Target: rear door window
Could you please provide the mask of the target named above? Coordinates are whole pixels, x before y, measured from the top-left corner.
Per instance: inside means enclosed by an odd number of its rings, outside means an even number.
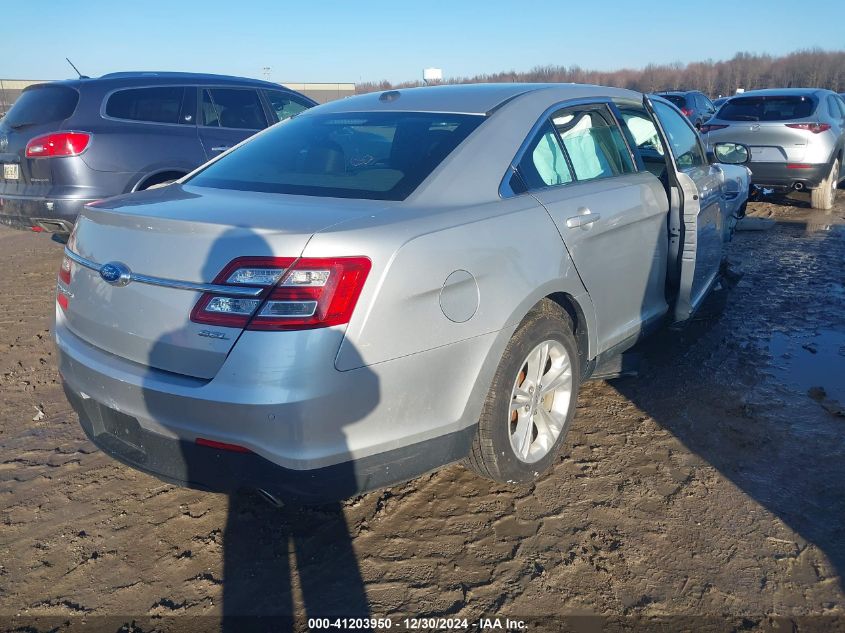
[[[812,115],[816,108],[816,101],[809,96],[775,95],[768,96],[734,97],[723,106],[719,113],[719,118],[724,120],[747,121],[782,121],[807,118]]]
[[[276,121],[282,121],[296,115],[303,111],[312,107],[311,103],[297,96],[287,92],[278,90],[265,90],[264,93],[267,98],[272,110],[276,117]]]
[[[63,121],[71,116],[76,108],[79,98],[79,93],[71,87],[60,85],[40,85],[25,89],[2,120],[5,125],[12,128]]]
[[[605,106],[586,106],[561,109],[551,116],[551,121],[560,136],[571,163],[575,177],[579,181],[611,177],[636,171],[633,162],[621,132]]]
[[[202,109],[202,124],[206,126],[227,128],[259,130],[267,127],[267,121],[257,91],[253,89],[208,88],[203,90]]]
[[[108,98],[105,110],[106,115],[113,118],[145,122],[175,124],[180,122],[180,114],[186,94],[194,89],[177,86],[154,87],[123,89],[113,92]],[[184,123],[193,123],[192,119]]]

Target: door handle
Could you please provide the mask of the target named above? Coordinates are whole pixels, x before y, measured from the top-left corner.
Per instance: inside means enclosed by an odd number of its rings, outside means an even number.
[[[232,146],[216,146],[211,148],[211,151],[216,152],[222,152],[232,148],[230,147]]]
[[[590,208],[583,207],[578,210],[578,215],[571,217],[566,220],[566,226],[569,228],[575,228],[579,227],[583,228],[587,228],[601,218],[600,214],[591,212]]]

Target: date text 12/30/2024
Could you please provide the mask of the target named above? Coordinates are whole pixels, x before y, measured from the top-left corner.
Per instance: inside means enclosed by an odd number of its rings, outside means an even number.
[[[476,620],[470,620],[466,618],[421,618],[403,618],[395,622],[390,618],[308,618],[308,629],[313,630],[326,629],[353,630],[357,629],[366,630],[382,630],[394,628],[398,630],[497,630],[510,631],[526,629],[527,625],[523,620],[504,618],[480,618]]]

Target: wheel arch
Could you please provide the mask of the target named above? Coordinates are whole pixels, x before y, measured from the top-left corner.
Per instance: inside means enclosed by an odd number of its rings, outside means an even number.
[[[186,175],[188,172],[184,170],[171,168],[169,169],[159,169],[142,175],[136,182],[130,191],[134,192],[142,190],[154,184],[158,184],[170,180],[175,180]]]
[[[589,295],[579,281],[563,279],[544,285],[521,302],[505,325],[498,333],[488,351],[482,370],[476,379],[462,419],[467,420],[477,420],[486,395],[490,388],[495,374],[508,343],[516,330],[528,314],[534,310],[544,301],[549,301],[561,307],[572,319],[582,373],[588,369],[590,360],[596,357],[597,345],[595,311]]]
[[[570,294],[565,292],[555,292],[545,297],[545,299],[553,302],[562,308],[568,315],[572,322],[574,334],[578,348],[580,364],[582,370],[587,366],[587,362],[595,355],[590,355],[590,329],[585,312],[577,299]]]

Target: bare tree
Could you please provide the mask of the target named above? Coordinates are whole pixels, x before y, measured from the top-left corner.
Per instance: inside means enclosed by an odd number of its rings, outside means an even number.
[[[737,88],[753,89],[771,87],[815,87],[826,88],[839,92],[845,91],[845,51],[825,51],[821,49],[799,50],[781,57],[739,52],[730,60],[715,62],[711,60],[689,63],[650,64],[641,69],[624,68],[613,71],[600,71],[584,69],[576,65],[568,67],[560,65],[538,66],[526,72],[510,71],[449,79],[446,83],[563,82],[591,83],[629,88],[645,92],[678,89],[697,89],[712,97],[734,94]],[[393,84],[387,81],[358,83],[355,91],[361,93],[419,86],[422,82],[412,81]]]

